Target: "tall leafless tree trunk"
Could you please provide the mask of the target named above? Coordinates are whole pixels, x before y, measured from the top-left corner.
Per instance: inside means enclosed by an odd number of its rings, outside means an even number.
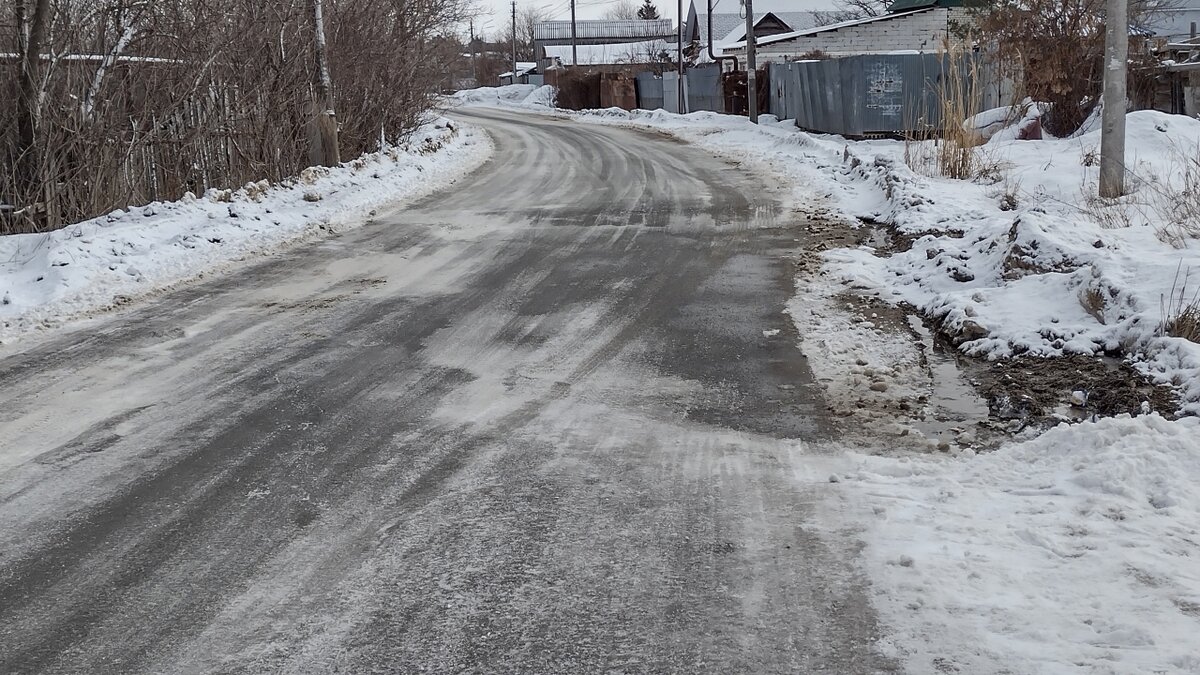
[[[335,166],[340,164],[337,124],[328,59],[323,16],[323,0],[310,0],[310,9],[313,21],[315,62],[316,68],[314,80],[314,99],[316,132],[313,136],[313,145],[310,157],[313,163],[326,166]]]
[[[34,0],[31,9],[29,0],[16,0],[15,16],[18,33],[17,37],[19,68],[16,108],[17,126],[17,139],[15,175],[19,199],[24,200],[26,207],[38,201],[36,194],[40,183],[41,161],[38,143],[41,126],[42,101],[41,54],[49,22],[50,0]]]

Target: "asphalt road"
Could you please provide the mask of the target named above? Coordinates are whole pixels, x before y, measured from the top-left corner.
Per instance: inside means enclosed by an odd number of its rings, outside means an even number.
[[[826,489],[794,477],[808,450],[800,441],[829,437],[820,399],[782,309],[791,292],[791,266],[783,257],[802,235],[770,180],[658,134],[477,110],[461,114],[494,135],[496,157],[453,188],[343,235],[286,251],[42,340],[0,350],[0,673],[796,672],[869,673],[896,669],[874,651],[878,630],[853,560],[858,542],[814,515]]]

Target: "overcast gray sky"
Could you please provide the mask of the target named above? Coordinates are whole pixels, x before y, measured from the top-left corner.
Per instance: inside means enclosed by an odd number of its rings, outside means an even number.
[[[766,11],[799,11],[828,9],[837,5],[837,0],[753,0],[756,15]],[[503,22],[508,22],[510,14],[510,0],[478,0],[483,11],[489,13],[482,16],[476,30],[490,34]],[[569,19],[569,0],[517,0],[518,8],[529,6],[544,8],[553,18]],[[577,19],[599,19],[616,0],[577,0]],[[675,19],[677,11],[677,0],[653,0],[663,18]],[[714,12],[739,12],[739,0],[714,0]],[[707,0],[697,0],[698,11],[707,6]],[[685,0],[685,14],[690,3]],[[634,0],[639,6],[643,0]]]

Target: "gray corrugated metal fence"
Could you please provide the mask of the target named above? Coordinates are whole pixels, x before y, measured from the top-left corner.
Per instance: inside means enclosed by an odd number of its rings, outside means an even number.
[[[721,86],[721,69],[718,65],[693,68],[686,71],[688,104],[688,112],[703,111],[723,112],[723,100]]]
[[[703,111],[723,112],[723,102],[720,69],[714,66],[689,69],[685,75],[686,112]],[[652,110],[661,108],[669,112],[677,112],[678,103],[677,84],[679,79],[677,72],[667,72],[660,76],[647,72],[637,74],[637,92],[638,108]]]
[[[637,104],[639,108],[647,110],[656,110],[662,108],[664,104],[663,79],[651,72],[641,72],[636,77]]]
[[[668,112],[680,113],[681,112],[688,112],[679,110],[679,100],[678,95],[680,80],[677,72],[667,72],[662,75],[663,93],[663,101],[662,108]],[[683,80],[685,103],[686,105],[687,87],[686,76]]]
[[[798,126],[814,131],[852,136],[864,136],[874,134],[902,134],[936,128],[941,120],[940,92],[944,79],[954,73],[966,79],[973,72],[980,80],[976,84],[980,99],[977,104],[984,109],[1006,104],[1002,87],[993,86],[991,72],[977,55],[962,55],[956,68],[951,68],[946,54],[879,54],[774,64],[770,66],[770,112],[781,119],[795,119]]]

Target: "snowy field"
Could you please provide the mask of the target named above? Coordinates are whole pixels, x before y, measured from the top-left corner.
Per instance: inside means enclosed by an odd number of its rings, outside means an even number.
[[[286,244],[360,225],[368,217],[448,185],[483,162],[492,150],[487,134],[440,119],[419,129],[404,144],[364,156],[332,169],[313,167],[280,186],[263,182],[232,190],[211,189],[204,195],[185,194],[180,200],[121,210],[48,233],[0,236],[0,340],[11,340],[33,331],[130,302],[134,299],[213,272],[234,262],[269,252]]]
[[[914,306],[959,337],[963,351],[990,358],[1124,351],[1147,376],[1178,386],[1187,412],[1200,414],[1200,345],[1160,331],[1172,290],[1188,299],[1200,289],[1200,241],[1183,236],[1169,186],[1186,191],[1186,155],[1200,147],[1200,121],[1148,111],[1128,116],[1133,194],[1114,203],[1095,203],[1097,131],[1062,140],[1020,141],[1001,131],[979,152],[995,168],[993,177],[974,181],[951,180],[909,167],[905,154],[930,150],[893,141],[858,142],[801,132],[768,116],[757,127],[742,119],[708,113],[612,110],[581,113],[553,112],[587,122],[657,128],[728,156],[759,162],[793,181],[797,197],[845,219],[887,223],[913,241],[910,250],[882,256],[867,246],[826,251],[823,277],[797,279],[798,295],[790,308],[815,374],[834,381],[861,371],[862,356],[895,358],[894,370],[905,372],[917,357],[898,343],[838,314],[827,296],[830,283]],[[874,583],[876,608],[890,629],[886,647],[914,673],[1200,673],[1200,420],[1145,414],[1060,426],[1034,438],[1011,442],[990,453],[849,455],[839,476],[840,514],[862,529],[865,565]],[[460,103],[550,112],[551,89],[520,86],[462,93]]]

